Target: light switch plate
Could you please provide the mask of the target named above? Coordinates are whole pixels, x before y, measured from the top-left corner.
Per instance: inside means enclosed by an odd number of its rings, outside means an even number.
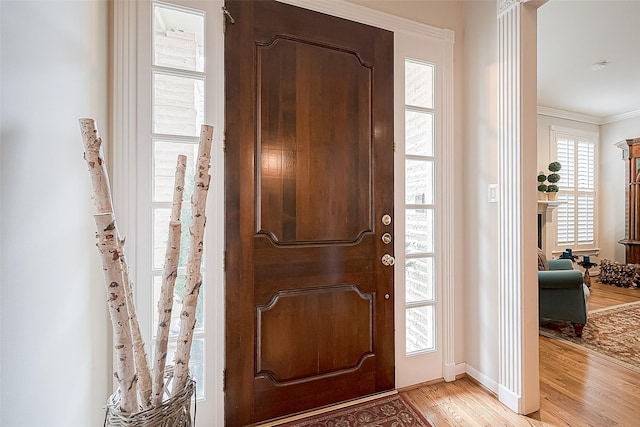
[[[497,203],[498,201],[498,184],[489,184],[488,189],[488,199],[489,203]]]

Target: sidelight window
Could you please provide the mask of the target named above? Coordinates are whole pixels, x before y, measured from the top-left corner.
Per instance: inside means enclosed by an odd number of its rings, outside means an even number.
[[[436,302],[434,261],[435,255],[435,196],[434,103],[434,65],[410,59],[405,59],[405,66],[405,258],[405,354],[410,355],[435,350],[435,306]]]
[[[152,159],[151,180],[152,261],[150,274],[151,298],[149,302],[153,316],[151,332],[155,340],[157,320],[156,306],[159,299],[167,240],[177,156],[182,154],[187,156],[184,197],[181,214],[181,246],[177,277],[174,292],[174,302],[168,348],[167,365],[172,364],[179,330],[180,310],[185,288],[186,265],[189,242],[189,227],[191,219],[190,199],[193,192],[194,169],[201,126],[204,122],[205,106],[204,43],[205,17],[203,12],[162,3],[154,3],[152,9],[153,21],[151,80],[151,134],[147,146]],[[196,389],[198,398],[204,398],[205,345],[204,298],[205,284],[200,292],[196,315],[197,319],[191,351],[190,370],[198,385]],[[206,285],[206,272],[202,266],[203,278]]]

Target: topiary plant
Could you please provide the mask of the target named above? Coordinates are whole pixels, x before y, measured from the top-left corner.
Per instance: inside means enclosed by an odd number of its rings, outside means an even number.
[[[561,178],[559,174],[555,173],[551,173],[547,178],[548,181],[553,184],[557,183],[560,179]]]
[[[539,183],[543,183],[547,180],[547,176],[541,171],[538,173],[537,180]]]
[[[547,190],[547,185],[544,183],[547,181],[547,177],[541,170],[538,174],[537,179],[538,183],[539,183],[537,188],[539,192],[546,192]]]
[[[557,162],[551,162],[548,166],[548,168],[550,171],[555,173],[556,172],[560,171],[562,167],[561,163]]]
[[[552,184],[547,186],[547,192],[558,192],[560,188],[555,184],[560,181],[561,177],[557,172],[561,169],[562,165],[558,162],[552,162],[547,166],[552,173],[547,176],[547,180]]]

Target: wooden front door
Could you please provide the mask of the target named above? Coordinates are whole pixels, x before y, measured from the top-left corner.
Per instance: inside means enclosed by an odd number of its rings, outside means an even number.
[[[240,426],[394,388],[393,267],[382,264],[384,254],[393,255],[393,243],[383,243],[383,233],[393,233],[393,224],[383,224],[382,217],[393,213],[393,36],[391,32],[272,1],[241,1],[227,1],[226,6],[236,24],[227,23],[225,38],[226,120],[225,202],[226,206],[226,339],[225,408],[227,426]]]

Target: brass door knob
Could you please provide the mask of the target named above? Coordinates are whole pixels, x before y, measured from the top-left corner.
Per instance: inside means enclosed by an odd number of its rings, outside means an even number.
[[[393,266],[395,263],[395,258],[389,254],[384,254],[381,260],[384,266]]]

